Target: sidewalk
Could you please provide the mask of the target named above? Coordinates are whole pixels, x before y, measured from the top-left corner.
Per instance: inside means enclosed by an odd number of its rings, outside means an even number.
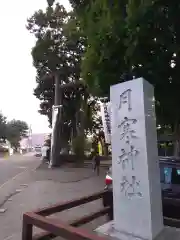
[[[101,167],[104,167],[109,168],[112,164],[112,160],[101,160],[100,163]],[[84,164],[86,165],[84,166],[89,165],[87,166],[92,165],[92,160],[86,160]]]
[[[104,179],[105,171],[102,167],[101,175],[99,177],[94,174],[90,168],[71,168],[49,169],[41,167],[34,170],[26,171],[13,181],[11,188],[11,192],[12,196],[6,198],[4,204],[0,207],[6,209],[5,213],[0,213],[0,240],[21,240],[22,213],[29,211],[63,201],[69,200],[103,190],[104,184]],[[101,201],[96,201],[74,209],[70,211],[69,210],[55,216],[65,221],[71,220],[94,211],[101,207],[102,205]],[[92,229],[105,222],[105,217],[104,217],[84,227]],[[3,189],[0,189],[0,195],[3,194]]]

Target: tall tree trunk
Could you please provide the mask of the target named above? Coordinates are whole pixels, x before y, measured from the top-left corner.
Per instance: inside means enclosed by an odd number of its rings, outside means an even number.
[[[102,146],[102,150],[103,156],[106,156],[107,158],[108,154],[108,145],[106,143],[104,138],[101,138],[100,141]]]
[[[62,129],[61,131],[62,123],[62,113],[63,99],[63,95],[61,90],[60,89],[61,80],[60,79],[58,73],[56,73],[55,76],[55,100],[54,105],[57,109],[57,116],[56,116],[54,125],[52,131],[51,150],[51,156],[50,167],[54,167],[55,166],[60,165],[61,160],[60,158],[61,142],[61,135]]]

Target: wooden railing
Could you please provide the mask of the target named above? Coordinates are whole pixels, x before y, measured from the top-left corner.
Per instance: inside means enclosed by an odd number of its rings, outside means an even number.
[[[111,210],[110,207],[101,208],[97,211],[79,218],[67,223],[63,222],[56,218],[47,218],[46,216],[52,215],[52,214],[76,207],[102,198],[106,191],[102,191],[92,195],[84,197],[63,203],[53,205],[50,207],[39,209],[32,212],[28,212],[23,215],[23,223],[22,236],[22,240],[45,240],[54,238],[58,236],[62,237],[67,240],[104,240],[103,238],[98,236],[94,233],[95,234],[89,234],[88,232],[76,227],[78,227],[89,222],[99,217],[107,214]],[[33,225],[46,231],[39,234],[33,235]]]
[[[22,236],[22,240],[45,240],[54,238],[59,236],[67,240],[103,240],[105,239],[95,234],[91,234],[84,230],[78,227],[85,224],[90,222],[99,217],[108,214],[112,210],[110,206],[102,208],[97,211],[74,220],[67,223],[63,222],[56,218],[47,218],[49,215],[79,206],[102,198],[107,191],[102,191],[92,195],[83,197],[82,198],[53,205],[49,207],[38,209],[32,212],[28,212],[23,215],[23,223]],[[180,199],[163,198],[163,207],[166,208],[166,207],[170,209],[170,212],[175,206],[176,215],[178,219],[169,218],[164,216],[164,224],[169,226],[176,227],[180,228]],[[41,233],[33,236],[33,226],[35,226],[45,231]]]

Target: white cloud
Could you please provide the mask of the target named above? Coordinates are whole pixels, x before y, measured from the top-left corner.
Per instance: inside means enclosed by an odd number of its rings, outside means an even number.
[[[44,9],[47,5],[46,0],[33,0],[29,1],[19,0],[18,1],[11,0],[7,1],[2,1],[0,11],[1,34],[0,41],[0,68],[1,72],[0,81],[0,110],[10,119],[14,118],[27,121],[32,127],[33,132],[49,132],[47,119],[45,116],[41,116],[37,111],[39,106],[39,100],[33,96],[33,89],[35,86],[35,70],[32,65],[31,49],[35,42],[34,38],[25,28],[27,18],[31,16],[37,9]],[[70,7],[68,0],[58,1],[68,8]]]

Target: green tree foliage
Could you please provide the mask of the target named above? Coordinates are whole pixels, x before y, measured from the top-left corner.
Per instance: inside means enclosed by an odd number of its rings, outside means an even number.
[[[19,143],[22,138],[27,136],[28,126],[26,122],[18,120],[15,120],[7,121],[6,117],[1,113],[0,114],[0,140],[2,139],[5,143],[5,140],[7,140],[11,143],[12,147],[13,147],[17,148],[19,145]]]
[[[36,38],[36,43],[32,50],[33,64],[37,71],[36,79],[37,85],[34,91],[35,96],[41,101],[39,113],[47,115],[51,125],[52,107],[54,104],[55,82],[54,75],[58,74],[62,84],[79,81],[80,77],[80,68],[81,54],[83,50],[81,41],[73,34],[71,34],[71,38],[68,38],[69,31],[68,30],[68,26],[73,21],[73,14],[67,12],[63,6],[59,4],[53,5],[53,1],[48,1],[48,6],[45,11],[40,10],[34,13],[32,17],[28,19],[28,29]],[[76,112],[80,109],[80,101],[81,89],[80,91],[69,89],[71,91],[64,91],[63,96],[63,113],[61,116],[61,121],[59,127],[62,137],[61,139],[62,145],[67,145],[69,139],[73,135],[77,125],[77,116]],[[72,133],[72,127],[74,130]]]
[[[179,95],[180,83],[179,77],[180,75],[180,53],[179,49],[180,43],[180,30],[179,25],[180,3],[178,0],[170,1],[166,0],[131,1],[120,1],[96,0],[92,1],[76,0],[70,0],[71,3],[75,10],[81,26],[81,30],[87,38],[86,48],[82,64],[82,74],[83,78],[91,90],[96,95],[105,96],[109,95],[109,89],[110,85],[138,77],[143,77],[155,86],[156,107],[157,119],[162,126],[170,126],[175,135],[175,139],[179,138],[180,132],[180,107],[180,93]]]
[[[93,93],[97,95],[108,95],[110,85],[137,77],[143,77],[155,86],[155,91],[158,122],[165,124],[172,124],[174,129],[179,125],[180,115],[180,98],[179,91],[180,83],[179,78],[180,72],[179,68],[180,60],[179,48],[180,44],[180,29],[178,23],[180,8],[180,3],[176,0],[172,2],[156,0],[157,1],[112,1],[105,0],[85,1],[70,0],[75,8],[79,19],[81,22],[81,27],[87,38],[86,50],[82,64],[82,75]]]
[[[157,102],[156,113],[157,111],[158,121],[164,125],[169,123],[174,134],[175,142],[179,139],[180,131],[179,125],[180,123],[180,111],[179,107],[180,103],[180,97],[179,93],[180,83],[179,77],[180,73],[180,54],[179,50],[180,42],[180,31],[178,21],[180,10],[180,2],[175,0],[171,3],[167,1],[150,1],[150,4],[146,7],[139,10],[133,3],[129,4],[129,11],[131,14],[128,20],[129,37],[128,42],[128,46],[126,54],[127,57],[131,66],[136,66],[132,70],[133,75],[138,76],[143,76],[155,86],[155,94]],[[177,156],[177,147],[174,152]],[[134,27],[138,25],[138,29]],[[133,12],[134,16],[131,16]]]
[[[19,148],[19,143],[22,138],[27,136],[28,126],[26,122],[18,120],[11,120],[13,121],[9,121],[6,126],[7,126],[6,129],[7,129],[6,136],[7,140],[11,143],[12,147],[15,147],[17,149],[18,146]]]
[[[54,7],[47,7],[46,11],[44,12],[40,10],[34,13],[32,17],[28,19],[28,30],[35,35],[36,39],[36,43],[32,51],[33,63],[37,71],[37,76],[36,78],[37,86],[34,91],[35,96],[41,101],[40,108],[40,113],[48,116],[50,123],[52,114],[51,110],[54,103],[54,79],[53,74],[58,71],[62,83],[75,82],[79,80],[80,74],[80,64],[82,49],[82,45],[78,38],[72,38],[69,40],[66,35],[67,33],[67,25],[71,20],[71,13],[68,14],[64,7],[58,4]],[[68,97],[66,95],[66,100]]]
[[[79,23],[74,12],[67,13],[63,6],[57,4],[54,6],[52,1],[48,1],[48,8],[44,11],[40,10],[34,13],[32,17],[28,19],[27,29],[36,37],[36,43],[32,51],[33,63],[37,71],[36,82],[37,82],[37,86],[34,91],[35,96],[40,100],[40,113],[48,116],[50,122],[51,124],[52,106],[54,103],[54,92],[55,88],[54,83],[54,73],[58,73],[62,84],[73,82],[76,83],[81,80],[80,73],[82,55],[84,52],[84,47],[86,39],[80,30]],[[91,131],[93,122],[91,119],[92,112],[93,112],[94,103],[91,99],[86,88],[75,88],[77,89],[70,88],[65,90],[63,96],[63,109],[61,131],[65,144],[72,138],[80,134],[84,134],[84,128],[86,132]]]
[[[136,76],[142,76],[145,78],[155,86],[155,92],[157,103],[157,111],[159,120],[164,123],[173,125],[175,129],[179,123],[180,117],[180,109],[179,111],[180,98],[178,90],[180,86],[179,76],[180,72],[179,68],[180,62],[179,48],[180,42],[180,31],[178,23],[178,16],[180,12],[180,3],[174,0],[172,4],[167,1],[150,1],[151,3],[146,8],[140,7],[138,13],[138,8],[133,3],[129,4],[129,18],[127,22],[128,24],[128,37],[126,56],[130,66],[134,66],[131,73]]]
[[[93,94],[101,96],[109,96],[109,89],[110,85],[114,84],[120,81],[120,76],[128,69],[124,60],[125,50],[126,50],[125,45],[126,30],[125,25],[125,7],[126,9],[125,1],[114,1],[113,5],[112,2],[105,0],[106,1],[101,0],[99,1],[91,1],[89,4],[85,5],[85,15],[81,10],[80,13],[81,27],[84,31],[87,38],[86,50],[82,64],[82,76],[83,78],[90,88]]]

